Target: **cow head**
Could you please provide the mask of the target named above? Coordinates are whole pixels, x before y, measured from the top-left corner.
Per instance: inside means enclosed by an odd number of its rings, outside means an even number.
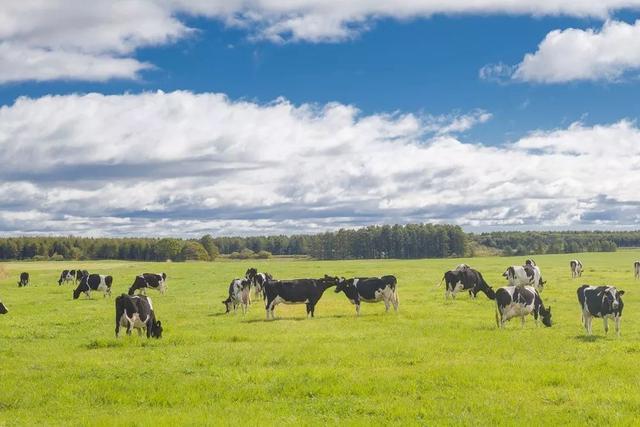
[[[485,279],[480,279],[479,281],[473,289],[472,291],[474,296],[477,295],[478,292],[482,292],[486,294],[486,295],[489,299],[494,300],[496,296],[495,291],[483,280]]]
[[[256,268],[250,268],[246,271],[245,276],[246,278],[250,280],[254,280],[253,279],[257,274],[258,273]]]
[[[613,312],[619,310],[622,303],[621,297],[625,292],[622,290],[618,290],[614,287],[608,287],[603,291],[601,292],[603,309],[606,310],[603,312]]]
[[[536,264],[534,260],[532,259],[528,259],[525,261],[525,265],[534,266],[536,266]]]
[[[551,308],[550,306],[545,309],[542,305],[540,309],[540,314],[542,322],[546,327],[550,327],[552,326],[551,315]]]
[[[513,266],[509,266],[502,275],[504,277],[508,279],[514,279],[515,277],[515,271]]]
[[[8,310],[5,305],[1,302],[0,303],[0,314],[7,314],[8,312]]]
[[[339,277],[337,281],[336,289],[335,290],[336,293],[343,292],[349,299],[353,300],[357,299],[358,295],[357,289],[354,283],[354,279],[346,279],[343,277]]]
[[[225,306],[226,310],[225,313],[229,313],[233,307],[233,302],[232,304],[231,298],[227,298],[227,299],[222,301],[222,302]]]
[[[165,281],[166,281],[167,276],[166,273],[163,272],[162,271],[161,276],[164,282]]]
[[[74,300],[79,298],[79,297],[82,292],[79,285],[79,287],[74,290],[73,293],[73,298]]]
[[[149,324],[149,333],[151,337],[157,338],[161,338],[163,330],[162,326],[161,321],[153,319]]]

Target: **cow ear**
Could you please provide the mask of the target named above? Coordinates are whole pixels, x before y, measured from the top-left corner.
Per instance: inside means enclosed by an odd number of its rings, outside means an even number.
[[[625,291],[623,290],[619,290],[618,293],[620,295],[624,295],[625,293]]]
[[[160,323],[162,322],[158,320],[156,324],[158,328],[159,327],[163,324]]]
[[[549,314],[550,312],[551,314],[551,306],[548,306],[547,310]]]

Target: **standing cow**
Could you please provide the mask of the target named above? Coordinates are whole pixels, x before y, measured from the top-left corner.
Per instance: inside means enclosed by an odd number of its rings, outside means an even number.
[[[510,286],[516,286],[520,287],[525,286],[534,286],[538,292],[542,292],[545,282],[542,277],[538,266],[526,265],[522,266],[509,266],[502,275],[503,277],[507,278]]]
[[[276,305],[280,303],[291,304],[306,304],[307,317],[314,317],[315,306],[326,290],[330,287],[337,285],[338,278],[330,278],[325,276],[325,278],[319,279],[305,279],[283,280],[274,281],[268,280],[264,286],[264,290],[266,302],[265,306],[266,310],[267,319],[274,318],[274,309]]]
[[[266,273],[258,273],[257,268],[250,268],[246,271],[245,276],[250,281],[255,290],[255,295],[256,297],[260,296],[264,297],[263,293],[263,289],[265,284],[267,280],[273,280],[272,274]]]
[[[136,328],[141,336],[144,329],[148,338],[152,337],[157,338],[161,338],[163,330],[161,322],[156,318],[151,299],[146,296],[140,295],[132,296],[123,294],[115,299],[116,314],[115,323],[115,331],[116,339],[119,335],[120,327],[125,327],[127,335],[131,334],[132,329]]]
[[[361,302],[372,303],[383,301],[385,306],[385,311],[388,312],[391,305],[393,305],[395,311],[398,311],[399,298],[397,292],[397,279],[391,275],[388,276],[363,278],[354,278],[348,279],[342,278],[338,279],[337,286],[335,290],[336,293],[343,292],[349,300],[356,308],[356,314],[360,315],[360,306]]]
[[[534,317],[537,325],[540,316],[543,324],[548,327],[552,326],[551,319],[551,307],[545,308],[538,292],[533,286],[508,286],[499,288],[496,292],[496,322],[499,328],[503,328],[506,322],[512,318],[517,317],[521,317],[521,322],[524,327],[525,316],[532,314]]]
[[[463,291],[468,291],[470,296],[475,299],[478,292],[482,291],[490,299],[494,299],[495,295],[494,291],[486,282],[480,272],[467,266],[466,268],[446,271],[440,283],[441,285],[444,280],[445,282],[445,299],[448,299],[450,295],[454,300],[457,293]]]
[[[81,293],[85,293],[89,299],[91,297],[91,291],[98,291],[103,292],[103,297],[111,296],[111,288],[113,280],[112,276],[95,274],[90,274],[86,276],[83,276],[77,288],[73,292],[73,299],[77,299]]]
[[[635,279],[640,279],[640,261],[635,261],[634,264],[634,275]]]
[[[0,314],[7,314],[8,312],[8,311],[7,307],[3,304],[1,300],[0,301]]]
[[[74,281],[76,276],[76,270],[63,270],[58,281],[59,286],[65,283]]]
[[[579,260],[575,259],[570,261],[571,277],[574,278],[581,277],[583,270],[583,266],[582,264]]]
[[[239,304],[242,308],[243,315],[247,313],[250,300],[250,294],[251,280],[244,278],[246,279],[235,279],[231,281],[228,291],[228,298],[221,302],[225,305],[226,311],[225,313],[229,313],[232,308],[235,313]]]
[[[164,272],[159,274],[151,273],[144,273],[135,277],[133,285],[129,288],[128,293],[129,295],[133,295],[137,289],[139,293],[146,294],[146,288],[156,289],[162,294],[164,295],[166,291],[167,287],[166,280],[167,282],[167,276]]]
[[[27,272],[22,272],[19,277],[18,286],[19,287],[23,287],[29,285],[29,273]]]
[[[618,290],[612,286],[597,286],[583,285],[577,289],[577,297],[582,310],[582,319],[587,335],[592,335],[592,321],[593,317],[599,318],[603,319],[605,334],[608,332],[608,319],[611,318],[615,321],[615,329],[618,336],[620,335],[620,323],[624,304],[621,297],[626,293],[622,290]]]

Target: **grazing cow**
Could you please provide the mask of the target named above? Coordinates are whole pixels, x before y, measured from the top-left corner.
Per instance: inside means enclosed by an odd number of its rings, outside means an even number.
[[[166,283],[167,277],[165,273],[161,273],[157,274],[153,273],[144,273],[135,277],[134,282],[129,289],[128,292],[129,295],[134,295],[135,290],[139,290],[139,293],[146,294],[146,288],[156,289],[162,294],[164,295],[166,291],[167,287]]]
[[[85,293],[91,299],[91,291],[99,291],[103,292],[103,297],[111,296],[111,287],[113,280],[112,276],[95,274],[90,274],[86,276],[83,276],[78,286],[73,292],[73,299],[77,299],[81,293]]]
[[[552,326],[551,319],[551,307],[545,308],[538,292],[533,286],[507,286],[499,288],[496,292],[496,322],[499,328],[503,328],[505,323],[513,317],[520,317],[523,327],[525,322],[525,315],[533,314],[537,325],[540,316],[543,324],[548,327]]]
[[[457,293],[463,291],[468,291],[471,297],[475,298],[478,292],[482,291],[490,299],[494,299],[495,295],[494,291],[486,282],[480,272],[469,267],[461,270],[452,270],[445,272],[440,284],[444,281],[446,285],[445,294],[445,299],[448,299],[450,295],[454,300]]]
[[[640,279],[640,261],[635,261],[634,264],[634,275],[635,279]]]
[[[545,282],[542,278],[539,267],[528,265],[523,266],[509,266],[502,275],[503,277],[507,278],[510,286],[516,286],[520,287],[525,286],[534,286],[538,292],[542,292]]]
[[[0,300],[0,314],[7,314],[8,312],[8,310],[6,306]]]
[[[263,292],[264,285],[267,280],[273,280],[273,276],[268,273],[258,273],[257,268],[249,268],[246,273],[245,277],[252,282],[251,283],[255,290],[255,295],[264,297]]]
[[[336,286],[338,279],[325,276],[325,278],[317,279],[273,280],[267,280],[264,289],[266,304],[266,311],[267,319],[274,318],[274,309],[276,305],[280,303],[291,304],[306,304],[307,317],[314,317],[315,306],[325,292],[329,287]]]
[[[19,277],[18,286],[19,287],[23,287],[29,285],[29,273],[27,272],[22,272]]]
[[[337,286],[335,290],[336,293],[343,292],[356,308],[356,314],[360,315],[360,306],[361,302],[372,303],[383,301],[385,305],[385,311],[388,312],[391,304],[393,304],[394,309],[397,313],[399,301],[397,291],[397,279],[391,275],[388,276],[363,278],[354,278],[348,279],[342,278],[338,279]]]
[[[115,325],[115,331],[116,339],[119,335],[120,327],[126,327],[126,332],[129,336],[133,328],[138,330],[139,335],[142,335],[142,329],[146,330],[146,337],[161,338],[163,330],[161,322],[157,320],[154,312],[152,302],[149,297],[141,295],[132,296],[123,294],[115,299],[116,314]]]
[[[622,290],[618,290],[614,287],[610,286],[598,286],[582,285],[577,290],[577,297],[582,310],[582,319],[587,335],[592,335],[592,321],[593,317],[602,318],[604,325],[605,335],[608,331],[608,319],[611,318],[615,320],[615,329],[618,336],[620,335],[620,322],[624,304],[621,297],[625,292]]]
[[[75,277],[74,277],[76,284],[77,282],[77,281],[81,280],[84,275],[88,275],[89,274],[87,270],[82,270],[78,269],[76,270],[75,271]]]
[[[63,270],[58,281],[59,286],[65,283],[69,282],[74,281],[74,280],[76,276],[76,270]]]
[[[222,302],[226,308],[226,313],[229,313],[232,308],[235,314],[238,305],[242,306],[243,315],[247,313],[250,300],[249,296],[250,294],[251,280],[244,278],[246,279],[235,279],[230,282],[228,293],[228,298]]]
[[[571,277],[574,278],[581,277],[583,270],[583,266],[582,264],[579,260],[575,259],[570,261]]]

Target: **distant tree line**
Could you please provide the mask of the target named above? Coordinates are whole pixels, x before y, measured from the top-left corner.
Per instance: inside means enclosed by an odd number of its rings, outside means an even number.
[[[502,255],[552,254],[563,253],[590,252],[613,252],[619,247],[640,247],[640,231],[622,232],[596,231],[568,231],[556,232],[546,231],[544,232],[495,232],[469,235],[471,240],[481,246],[499,250]]]
[[[496,232],[476,234],[467,234],[457,225],[410,224],[373,226],[356,229],[344,229],[312,235],[233,237],[214,237],[206,235],[198,239],[152,238],[25,237],[0,238],[0,260],[60,260],[115,259],[145,261],[160,261],[213,260],[221,254],[236,259],[268,258],[273,255],[284,256],[306,255],[318,259],[438,258],[487,254],[506,255],[517,255],[583,252],[614,251],[619,247],[640,247],[640,231],[620,232]]]

